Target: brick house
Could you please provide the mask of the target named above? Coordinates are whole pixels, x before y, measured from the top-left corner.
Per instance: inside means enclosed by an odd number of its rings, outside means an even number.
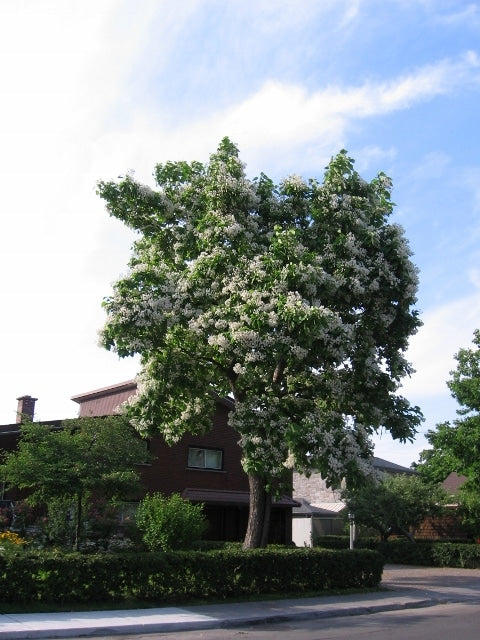
[[[241,465],[241,450],[238,444],[239,436],[228,424],[228,415],[234,408],[234,402],[227,398],[218,398],[212,420],[212,429],[201,436],[185,435],[176,445],[168,446],[161,436],[149,438],[147,446],[153,457],[152,463],[139,465],[140,476],[146,492],[160,492],[166,496],[176,492],[195,503],[203,503],[209,527],[205,537],[214,540],[243,540],[247,528],[249,500],[249,487],[248,478]],[[120,406],[136,393],[136,381],[129,381],[74,396],[70,398],[79,405],[78,417],[97,417],[115,414]],[[299,504],[286,495],[272,504],[270,542],[281,543],[290,543],[292,536],[292,508]],[[33,420],[35,398],[24,396],[19,399],[18,422],[14,425],[0,426],[0,450],[14,450],[21,431],[21,415],[26,414]],[[57,426],[62,422],[54,421]],[[54,424],[51,420],[46,425]]]

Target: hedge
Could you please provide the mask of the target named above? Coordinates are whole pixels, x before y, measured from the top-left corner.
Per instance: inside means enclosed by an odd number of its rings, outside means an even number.
[[[158,604],[186,601],[190,599],[218,599],[249,595],[295,593],[353,588],[375,587],[380,583],[383,569],[383,562],[379,553],[369,550],[339,551],[303,549],[271,550],[267,549],[247,551],[232,550],[144,553],[94,554],[33,552],[15,555],[0,556],[0,602],[65,602],[117,601],[127,598],[153,601]]]
[[[461,568],[480,568],[480,545],[471,543],[420,540],[414,543],[401,539],[392,539],[384,542],[372,539],[360,540],[355,544],[357,549],[369,549],[379,551],[385,563]],[[325,536],[317,539],[316,543],[320,548],[341,549],[349,546],[349,538],[344,536]]]

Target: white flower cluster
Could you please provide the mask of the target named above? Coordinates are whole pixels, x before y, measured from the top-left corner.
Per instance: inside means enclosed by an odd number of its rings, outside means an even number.
[[[166,420],[161,429],[168,441],[178,439],[187,427],[192,427],[208,418],[202,388],[229,389],[236,397],[236,410],[230,421],[240,434],[246,470],[259,470],[277,478],[286,467],[302,469],[319,462],[330,478],[340,477],[348,464],[363,457],[369,446],[369,431],[387,420],[380,408],[393,387],[384,383],[390,369],[407,371],[407,363],[390,355],[390,345],[402,342],[388,333],[415,298],[418,277],[400,226],[386,225],[390,181],[378,176],[376,185],[361,182],[348,168],[348,162],[342,157],[323,187],[294,175],[269,191],[265,201],[258,184],[246,180],[241,162],[225,148],[211,160],[198,182],[157,193],[143,185],[138,186],[139,211],[158,206],[172,214],[153,236],[143,237],[136,245],[132,271],[118,283],[106,305],[108,316],[103,339],[123,351],[141,352],[144,363],[156,363],[139,383],[140,397],[135,411],[137,428],[146,431],[157,417]],[[200,382],[184,391],[191,376],[190,361],[195,363]],[[382,394],[377,406],[371,406],[376,392]],[[379,337],[387,343],[383,352],[378,344]],[[166,401],[163,409],[158,402],[159,396]],[[358,382],[359,371],[365,380]]]
[[[148,198],[155,194],[155,192],[149,186],[142,183],[137,182],[138,186],[138,190],[140,194],[143,198]]]
[[[308,185],[300,175],[292,174],[283,180],[280,186],[283,191],[288,193],[292,191],[294,192],[303,193],[308,189]]]

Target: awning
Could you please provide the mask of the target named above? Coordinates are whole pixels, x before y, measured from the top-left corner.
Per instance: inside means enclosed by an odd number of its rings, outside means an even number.
[[[293,517],[320,517],[328,518],[337,517],[339,512],[345,508],[345,504],[341,502],[333,503],[318,503],[314,505],[309,503],[306,499],[300,498],[299,501],[299,507],[293,508]]]
[[[313,503],[313,506],[326,510],[331,511],[338,513],[345,509],[347,505],[343,502],[339,501],[340,502],[319,502]]]
[[[182,493],[182,497],[196,503],[201,502],[207,505],[230,506],[248,506],[250,501],[250,496],[248,492],[221,490],[212,490],[204,489],[186,488]],[[274,501],[272,506],[276,508],[291,508],[300,506],[300,503],[287,496],[283,495],[279,499]]]

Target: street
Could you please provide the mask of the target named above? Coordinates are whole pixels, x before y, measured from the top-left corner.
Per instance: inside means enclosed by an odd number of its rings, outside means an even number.
[[[221,629],[153,634],[145,634],[118,636],[119,640],[305,640],[362,640],[366,638],[373,638],[393,640],[451,640],[458,637],[464,640],[478,640],[480,624],[480,603],[452,603],[423,608],[379,613],[369,615],[351,616],[303,621],[299,620],[276,624],[269,624],[231,629]],[[111,640],[112,636],[109,636],[95,640]]]

